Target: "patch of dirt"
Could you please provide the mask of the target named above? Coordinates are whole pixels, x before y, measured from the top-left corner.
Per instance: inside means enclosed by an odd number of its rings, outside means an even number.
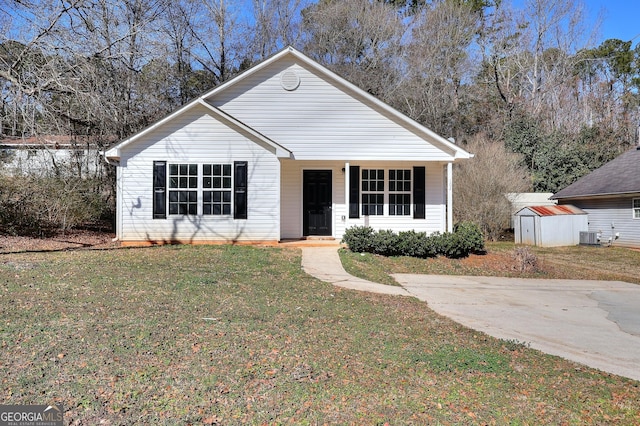
[[[460,264],[466,267],[480,269],[484,269],[488,271],[513,271],[517,269],[516,263],[513,257],[512,253],[502,252],[487,252],[486,254],[478,255],[472,254],[465,258],[459,259]]]
[[[35,251],[55,251],[79,249],[100,249],[117,247],[120,244],[112,241],[116,234],[102,231],[88,230],[73,230],[50,237],[44,238],[37,238],[21,236],[14,236],[0,235],[0,253],[30,252]]]

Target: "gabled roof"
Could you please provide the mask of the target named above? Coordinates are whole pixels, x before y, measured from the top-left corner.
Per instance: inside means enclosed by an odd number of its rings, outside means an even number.
[[[572,184],[557,193],[550,198],[554,199],[585,198],[589,197],[640,193],[640,149],[634,149],[621,155],[599,168],[584,176]]]
[[[122,148],[134,142],[144,135],[151,132],[175,117],[197,106],[203,106],[209,110],[210,114],[231,127],[234,127],[240,131],[245,133],[256,142],[268,149],[270,148],[277,156],[287,158],[291,157],[292,153],[288,150],[245,124],[216,107],[207,102],[201,97],[185,105],[181,108],[152,125],[130,137],[122,141],[105,152],[105,158],[112,160],[119,160],[120,156],[120,152]]]
[[[180,108],[151,126],[117,144],[106,152],[105,156],[110,159],[118,159],[122,148],[134,142],[144,135],[154,130],[174,118],[199,105],[203,105],[209,108],[213,114],[257,137],[263,142],[276,148],[280,156],[290,157],[292,153],[282,146],[221,110],[210,104],[207,100],[248,78],[252,75],[287,56],[292,56],[305,65],[313,69],[333,84],[349,92],[355,97],[383,112],[393,119],[420,135],[427,138],[442,150],[448,153],[454,158],[472,158],[473,155],[441,136],[396,110],[390,106],[314,61],[292,47],[288,47],[241,74],[215,88]]]

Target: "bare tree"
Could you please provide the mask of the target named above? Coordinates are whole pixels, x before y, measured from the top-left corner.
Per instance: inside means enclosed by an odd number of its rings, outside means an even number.
[[[481,14],[465,2],[437,1],[420,9],[413,17],[410,40],[407,45],[405,58],[406,64],[399,88],[397,105],[410,116],[440,133],[457,139],[461,137],[461,107],[465,94],[465,86],[471,83],[475,71],[474,60],[471,47],[481,21]]]
[[[309,7],[303,11],[303,23],[306,35],[304,50],[311,56],[340,74],[352,82],[384,100],[388,101],[395,86],[394,82],[397,75],[398,58],[402,51],[402,40],[405,29],[397,12],[393,7],[385,3],[365,0],[340,1],[332,0],[322,0],[317,4]]]
[[[248,22],[241,20],[243,3],[226,0],[196,0],[197,5],[191,20],[192,37],[195,41],[192,53],[195,60],[204,70],[212,76],[215,84],[219,84],[231,78],[238,72],[240,65],[247,57],[248,44],[245,40],[249,37]]]
[[[519,192],[525,192],[531,190],[531,181],[527,170],[521,166],[522,161],[521,156],[507,151],[502,143],[489,140],[486,136],[479,134],[470,139],[466,149],[475,154],[473,159],[456,165],[454,173],[454,221],[471,221],[478,224],[487,238],[495,240],[499,237],[501,232],[508,228],[511,211],[511,206],[506,197],[506,193]]]
[[[252,5],[254,22],[253,27],[253,34],[251,50],[256,60],[260,60],[265,58],[271,54],[288,45],[296,46],[300,43],[301,37],[300,15],[304,9],[311,5],[311,0],[253,0]]]
[[[505,6],[498,9],[484,29],[480,40],[485,68],[481,78],[496,91],[509,115],[516,108],[541,120],[546,128],[552,130],[571,125],[577,132],[575,116],[577,108],[572,100],[572,84],[575,80],[575,71],[578,60],[576,53],[591,43],[596,29],[590,32],[586,30],[584,8],[580,0],[528,0],[523,11],[519,13]]]

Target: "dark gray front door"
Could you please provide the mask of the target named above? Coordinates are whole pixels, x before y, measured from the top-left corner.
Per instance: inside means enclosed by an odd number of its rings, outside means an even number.
[[[303,236],[328,236],[332,235],[332,228],[331,224],[332,216],[332,170],[305,170],[303,173]]]

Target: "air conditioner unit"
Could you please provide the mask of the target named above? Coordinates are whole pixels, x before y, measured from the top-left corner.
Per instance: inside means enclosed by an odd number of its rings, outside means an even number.
[[[600,243],[600,237],[598,232],[593,232],[581,231],[580,233],[579,242],[580,240],[580,245],[599,245]]]

